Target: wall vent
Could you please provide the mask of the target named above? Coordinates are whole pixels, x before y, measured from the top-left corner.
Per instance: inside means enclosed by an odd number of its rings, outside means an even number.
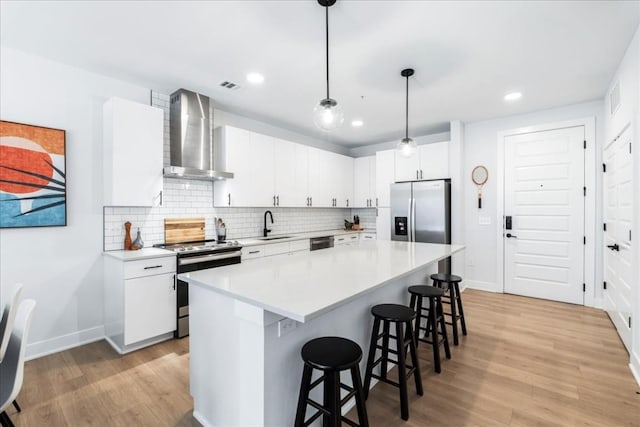
[[[226,89],[235,90],[240,89],[241,86],[235,83],[228,81],[224,81],[220,83],[220,86],[226,88]]]
[[[620,106],[621,99],[620,98],[620,91],[619,82],[616,82],[616,83],[611,92],[609,96],[610,106],[610,114],[613,115],[616,113]]]

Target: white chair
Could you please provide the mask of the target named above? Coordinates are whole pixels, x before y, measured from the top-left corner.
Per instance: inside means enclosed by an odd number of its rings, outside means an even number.
[[[20,304],[16,314],[13,328],[4,358],[0,364],[0,423],[6,427],[13,427],[13,424],[6,412],[6,410],[16,398],[20,391],[23,383],[25,350],[28,338],[33,310],[36,304],[35,300],[27,299]]]
[[[15,318],[19,300],[22,289],[22,284],[16,284],[12,298],[5,306],[0,323],[0,362],[3,360],[9,341],[13,327],[13,323]]]

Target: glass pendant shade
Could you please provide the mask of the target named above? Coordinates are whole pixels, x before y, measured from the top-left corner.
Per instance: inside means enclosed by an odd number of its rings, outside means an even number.
[[[339,127],[344,122],[344,115],[342,107],[334,99],[327,98],[320,101],[314,109],[313,116],[315,125],[320,129],[324,131],[330,131]]]
[[[397,149],[403,157],[407,158],[411,157],[416,153],[417,149],[417,144],[413,139],[406,137],[401,140],[398,144]]]

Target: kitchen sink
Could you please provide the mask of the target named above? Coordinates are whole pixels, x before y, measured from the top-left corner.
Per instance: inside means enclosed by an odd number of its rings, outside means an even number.
[[[273,240],[277,240],[282,239],[289,238],[292,236],[276,236],[272,237],[267,237],[259,238],[256,240],[268,241]]]

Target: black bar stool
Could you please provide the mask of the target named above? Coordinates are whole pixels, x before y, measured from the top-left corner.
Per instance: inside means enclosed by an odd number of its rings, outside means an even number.
[[[451,312],[449,313],[445,312],[444,315],[451,317],[451,322],[445,322],[448,324],[452,325],[454,345],[459,345],[458,334],[458,327],[457,323],[459,319],[460,321],[463,335],[467,335],[466,325],[461,297],[459,288],[459,284],[462,280],[462,278],[455,275],[439,273],[440,274],[433,274],[429,277],[433,280],[434,286],[450,291],[448,296],[445,294],[443,301],[449,304]]]
[[[444,344],[445,352],[447,359],[451,359],[451,355],[445,323],[441,299],[444,295],[444,290],[436,287],[423,285],[409,287],[408,290],[411,295],[410,307],[416,312],[416,319],[415,334],[416,346],[421,341],[432,345],[434,361],[434,369],[436,373],[441,373],[440,354],[439,350],[440,344]],[[428,307],[423,306],[423,298],[428,298],[429,302]],[[424,328],[421,323],[422,318],[426,318],[427,322]],[[424,339],[419,337],[420,331],[425,331]],[[431,339],[428,338],[431,333]],[[438,336],[442,337],[441,341]]]
[[[362,351],[359,345],[348,339],[337,337],[321,337],[309,341],[302,347],[301,354],[304,364],[301,386],[294,427],[301,427],[309,425],[322,415],[324,427],[340,427],[342,422],[354,427],[368,427],[368,420],[364,401],[365,397],[362,386],[359,363],[362,358]],[[341,407],[355,396],[359,425],[341,415]],[[310,391],[322,382],[324,389],[323,406],[309,398]],[[350,369],[353,387],[340,383],[340,372]],[[318,411],[305,422],[307,404],[312,406]],[[324,374],[312,383],[311,381],[313,369],[321,370]],[[341,388],[348,392],[345,397],[341,399]]]
[[[402,419],[409,420],[407,389],[407,379],[413,374],[414,376],[417,394],[423,396],[423,391],[419,363],[417,355],[415,337],[411,323],[417,314],[410,308],[402,305],[392,304],[382,304],[372,307],[371,312],[374,317],[374,321],[368,358],[364,386],[365,398],[367,398],[372,377],[399,388],[400,392],[401,410]],[[387,363],[395,364],[398,368],[398,383],[387,378]],[[406,347],[409,347],[412,365],[406,365]],[[396,342],[396,350],[389,348],[389,338],[394,338]],[[382,355],[378,360],[374,360],[377,348],[382,350]],[[395,323],[395,336],[390,334],[390,323]],[[373,374],[373,368],[380,364],[380,375]],[[389,358],[389,353],[396,355],[396,360]],[[383,333],[379,334],[381,321],[383,325]],[[383,342],[382,346],[377,343],[382,338]]]

